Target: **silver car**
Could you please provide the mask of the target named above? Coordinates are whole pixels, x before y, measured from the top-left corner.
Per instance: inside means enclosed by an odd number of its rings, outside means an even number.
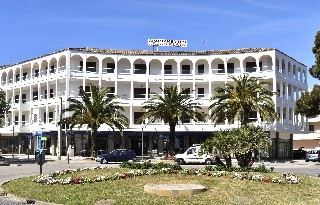
[[[306,162],[312,161],[317,162],[317,161],[320,162],[320,150],[311,150],[307,152],[305,159]]]

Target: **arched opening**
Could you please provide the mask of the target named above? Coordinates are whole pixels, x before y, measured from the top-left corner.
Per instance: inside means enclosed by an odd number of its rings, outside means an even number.
[[[195,69],[197,75],[209,74],[209,65],[207,60],[203,59],[200,59],[196,62],[195,67],[196,71]]]
[[[165,61],[164,66],[164,75],[176,75],[178,74],[177,67],[177,62],[173,59],[169,59]]]
[[[192,74],[193,66],[192,61],[187,59],[183,59],[185,60],[182,60],[180,64],[181,66],[181,72],[180,74],[184,75],[188,75]]]
[[[243,72],[253,73],[251,72],[256,72],[257,70],[257,63],[255,58],[251,56],[249,56],[245,58],[243,62],[244,68],[245,66],[245,71]]]
[[[115,62],[113,58],[109,57],[105,58],[104,58],[102,62],[102,72],[103,74],[110,73],[114,73],[115,71]]]
[[[147,69],[145,60],[144,60],[140,58],[138,60],[137,58],[134,62],[134,74],[145,74],[147,73]]]
[[[70,67],[70,71],[75,71],[82,72],[83,70],[83,66],[81,62],[83,62],[83,58],[79,55],[74,55],[71,57],[70,64],[71,64]]]
[[[212,60],[211,64],[212,72],[213,74],[217,74],[219,73],[224,74],[225,72],[224,61],[222,59],[218,58],[217,58],[213,60]]]

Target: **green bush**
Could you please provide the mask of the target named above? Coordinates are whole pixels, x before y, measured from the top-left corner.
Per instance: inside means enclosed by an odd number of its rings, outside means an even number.
[[[232,166],[229,168],[227,168],[221,165],[216,165],[215,167],[213,166],[206,166],[205,169],[209,171],[221,171],[238,172],[256,172],[265,173],[269,173],[273,172],[274,168],[275,167],[270,167],[272,168],[268,169],[263,165],[257,167],[245,168],[236,167]]]

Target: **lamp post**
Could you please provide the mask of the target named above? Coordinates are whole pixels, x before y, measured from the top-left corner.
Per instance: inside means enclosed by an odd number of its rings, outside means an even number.
[[[143,131],[145,127],[146,126],[144,120],[141,125],[142,131],[142,143],[141,147],[142,155],[142,162],[143,160],[144,146],[144,138]]]
[[[143,136],[143,132],[144,124],[142,124],[142,146],[141,144],[142,150],[142,162],[143,160],[143,143],[144,145]]]
[[[13,150],[14,148],[13,141],[12,139],[11,142],[12,146],[11,144],[12,148],[12,158],[14,158]],[[13,131],[12,135],[13,133],[12,138],[13,139],[14,139],[14,126],[15,128],[14,123],[16,122],[13,122],[13,127],[12,125]]]
[[[57,157],[58,155],[58,160],[61,160],[61,146],[62,130],[62,126],[60,123],[58,131],[58,150]],[[60,122],[62,118],[62,97],[59,97],[60,101],[60,111],[59,109],[60,113]]]

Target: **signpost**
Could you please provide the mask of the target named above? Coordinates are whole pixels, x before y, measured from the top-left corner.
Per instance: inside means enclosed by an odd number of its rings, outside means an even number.
[[[167,46],[182,47],[187,47],[187,40],[175,40],[159,39],[148,39],[148,45],[149,45],[153,46],[153,52],[154,50],[154,46]]]

